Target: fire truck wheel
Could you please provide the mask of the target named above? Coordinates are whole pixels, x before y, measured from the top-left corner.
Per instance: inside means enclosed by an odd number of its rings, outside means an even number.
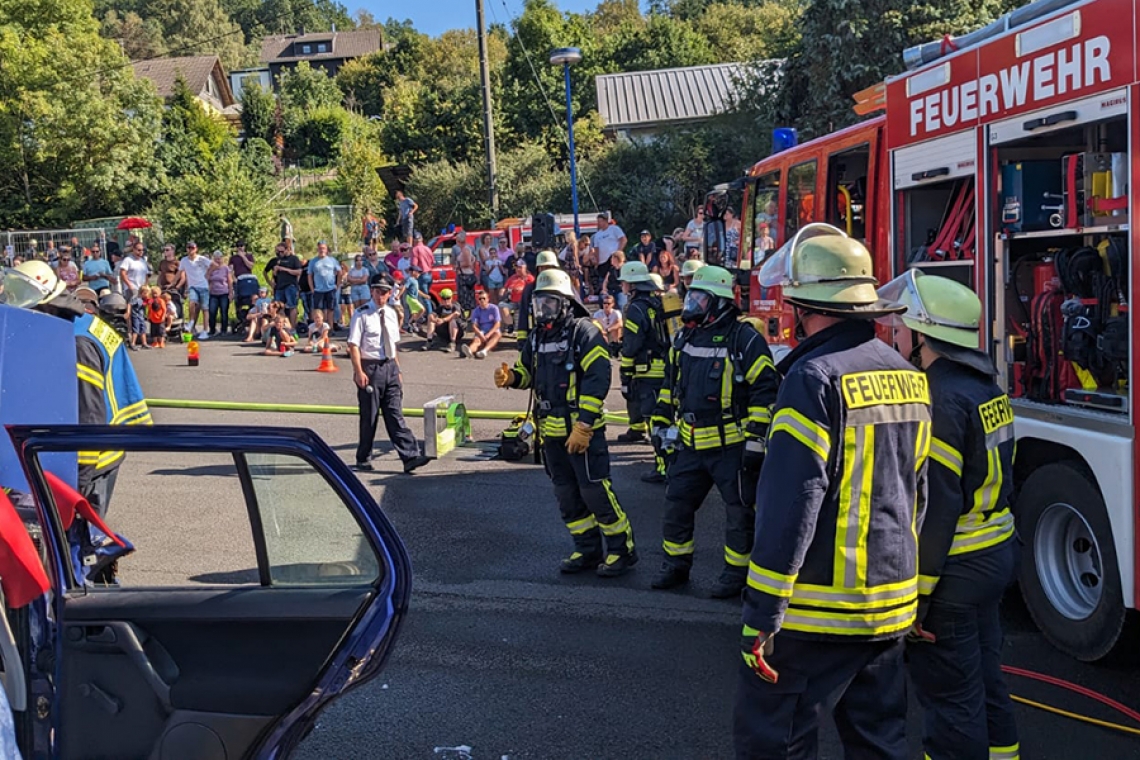
[[[1020,569],[1020,587],[1032,618],[1044,635],[1055,647],[1082,661],[1096,661],[1108,655],[1120,636],[1125,618],[1125,611],[1114,543],[1104,500],[1084,469],[1075,463],[1059,462],[1038,468],[1026,479],[1015,507],[1019,532],[1024,548]]]

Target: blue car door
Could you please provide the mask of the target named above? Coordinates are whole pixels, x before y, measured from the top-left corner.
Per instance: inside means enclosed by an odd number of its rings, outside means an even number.
[[[319,712],[346,690],[376,677],[390,652],[407,608],[411,585],[411,564],[398,534],[370,494],[326,443],[309,430],[239,426],[166,425],[162,426],[12,426],[8,431],[22,462],[41,525],[42,547],[54,591],[28,629],[41,637],[27,663],[29,691],[38,706],[19,735],[24,757],[91,758],[273,758],[286,756],[305,736]],[[86,554],[72,552],[76,523],[43,465],[47,452],[124,451],[105,524],[133,543],[138,552],[118,559],[114,582],[83,580]]]

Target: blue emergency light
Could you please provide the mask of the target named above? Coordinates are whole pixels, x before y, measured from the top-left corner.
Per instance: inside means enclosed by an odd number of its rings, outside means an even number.
[[[773,143],[772,154],[794,147],[798,144],[798,136],[796,128],[775,128],[773,131]]]

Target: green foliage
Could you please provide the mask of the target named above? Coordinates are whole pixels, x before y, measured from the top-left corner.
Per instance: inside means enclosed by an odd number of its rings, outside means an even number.
[[[134,0],[137,4],[133,9],[140,18],[161,24],[168,56],[181,56],[218,54],[225,71],[239,68],[247,62],[245,42],[241,29],[232,21],[217,0]]]
[[[338,177],[343,184],[352,204],[361,215],[366,207],[379,216],[387,202],[387,192],[376,170],[389,163],[378,146],[378,126],[361,117],[355,115],[350,121],[340,144],[337,159]]]
[[[276,134],[276,100],[272,94],[263,90],[258,86],[249,86],[242,89],[241,105],[242,105],[241,121],[243,129],[247,138],[259,138],[271,144]]]
[[[246,41],[259,43],[262,36],[274,34],[295,33],[302,28],[307,32],[328,31],[335,25],[338,30],[347,30],[356,26],[345,5],[335,0],[222,0],[222,7],[244,32]]]
[[[206,111],[187,87],[185,80],[179,76],[162,118],[162,140],[158,150],[158,154],[169,176],[177,178],[198,172],[213,161],[215,154],[232,141],[232,134],[228,125],[220,118]]]
[[[166,53],[167,47],[162,26],[156,19],[144,19],[133,11],[128,11],[121,16],[114,10],[110,10],[102,19],[102,36],[118,43],[126,56],[132,60],[142,60],[161,57]]]
[[[238,150],[230,146],[218,153],[199,173],[189,174],[170,184],[165,195],[150,209],[150,215],[159,221],[167,239],[180,244],[193,238],[204,251],[216,249],[228,250],[236,240],[245,239],[254,251],[265,250],[271,243],[276,216],[270,206],[270,189],[262,179],[251,172]]]
[[[118,45],[100,37],[89,3],[84,0],[0,0],[0,167],[0,226],[10,227],[63,222],[78,215],[115,213],[153,192],[162,175],[154,153],[162,105],[148,82],[136,81]]]
[[[304,113],[293,112],[286,125],[286,149],[295,160],[315,159],[317,163],[328,163],[337,159],[341,143],[348,130],[350,118],[350,114],[342,108],[334,106],[323,106]]]
[[[258,137],[252,137],[245,140],[242,144],[240,154],[243,165],[252,177],[259,179],[265,183],[267,187],[271,184],[276,170],[272,149],[268,142]]]
[[[323,108],[339,107],[342,99],[340,91],[324,69],[312,67],[308,61],[301,61],[292,71],[283,70],[278,78],[278,95],[282,108],[287,112],[305,112]]]

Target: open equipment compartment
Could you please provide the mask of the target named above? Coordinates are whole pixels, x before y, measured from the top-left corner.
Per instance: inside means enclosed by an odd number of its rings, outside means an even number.
[[[894,202],[896,223],[894,272],[915,268],[956,280],[972,288],[976,288],[974,263],[977,246],[976,160],[976,133],[970,130],[895,151],[893,171]]]
[[[989,127],[989,158],[993,192],[990,216],[994,230],[995,340],[1001,383],[1015,402],[1128,415],[1130,382],[1129,180],[1127,93],[1122,91],[1046,112],[1023,115]]]

